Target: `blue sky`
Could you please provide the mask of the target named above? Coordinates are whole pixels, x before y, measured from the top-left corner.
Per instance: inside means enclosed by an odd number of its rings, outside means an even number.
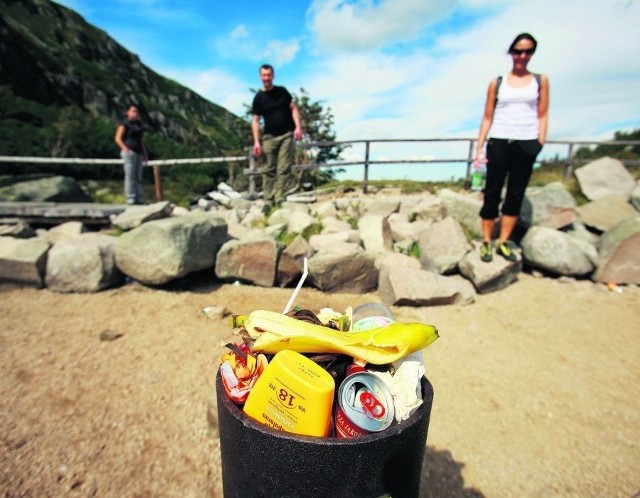
[[[418,0],[302,0],[262,1],[180,0],[60,0],[60,4],[70,7],[139,57],[148,66],[240,116],[252,97],[251,88],[259,88],[258,66],[265,61],[276,66],[276,83],[287,87],[293,94],[304,88],[312,98],[332,110],[338,139],[476,137],[490,79],[511,69],[506,51],[511,41],[519,32],[531,32],[540,42],[529,68],[549,75],[551,92],[549,140],[610,140],[616,130],[629,131],[640,128],[640,0]],[[465,157],[468,146],[402,144],[372,145],[371,159]],[[464,175],[464,166],[432,165],[371,166],[370,178],[446,179]],[[344,160],[363,160],[363,148],[355,145],[343,154]],[[545,146],[544,156],[564,155],[567,147]],[[343,177],[362,179],[362,166],[351,166]]]

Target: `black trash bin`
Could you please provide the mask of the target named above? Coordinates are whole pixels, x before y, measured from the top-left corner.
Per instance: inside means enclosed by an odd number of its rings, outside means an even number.
[[[433,388],[426,377],[422,378],[423,403],[410,418],[381,432],[353,438],[326,438],[297,435],[276,430],[250,419],[228,398],[218,372],[216,383],[224,497],[253,498],[263,497],[338,498],[374,498],[389,495],[394,498],[418,497],[422,466],[433,397]]]

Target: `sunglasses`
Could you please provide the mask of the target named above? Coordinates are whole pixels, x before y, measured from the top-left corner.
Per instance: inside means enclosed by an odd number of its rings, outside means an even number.
[[[520,55],[524,54],[529,55],[533,55],[535,51],[536,50],[532,48],[530,49],[523,49],[525,50],[519,49],[512,49],[510,53],[513,55]]]

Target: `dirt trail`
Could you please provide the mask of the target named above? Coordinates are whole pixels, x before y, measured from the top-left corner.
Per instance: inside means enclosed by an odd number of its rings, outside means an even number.
[[[201,311],[205,306],[224,305],[237,314],[260,308],[282,310],[292,290],[226,285],[209,287],[192,283],[159,290],[133,284],[95,294],[62,294],[0,284],[0,439],[2,450],[0,493],[4,496],[217,497],[222,495],[218,439],[207,421],[207,409],[214,392],[214,379],[223,342],[232,336],[226,320],[207,317]],[[398,320],[430,322],[440,329],[441,338],[424,352],[427,374],[435,390],[421,490],[421,497],[490,496],[586,496],[629,497],[640,491],[640,362],[640,289],[627,287],[620,295],[592,283],[555,280],[523,274],[509,289],[479,297],[474,305],[394,309]],[[365,295],[327,294],[303,288],[296,304],[315,311],[327,306],[337,310],[378,299],[377,293]],[[98,337],[106,330],[119,338],[103,341]]]

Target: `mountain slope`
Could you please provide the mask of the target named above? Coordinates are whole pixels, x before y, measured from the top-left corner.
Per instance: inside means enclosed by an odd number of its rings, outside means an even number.
[[[210,156],[241,152],[250,141],[249,124],[221,107],[208,101],[192,91],[154,72],[104,32],[87,23],[81,16],[69,9],[48,0],[0,0],[0,155],[18,155],[100,157],[117,157],[117,149],[113,141],[114,128],[129,102],[139,104],[151,156],[156,158]]]

